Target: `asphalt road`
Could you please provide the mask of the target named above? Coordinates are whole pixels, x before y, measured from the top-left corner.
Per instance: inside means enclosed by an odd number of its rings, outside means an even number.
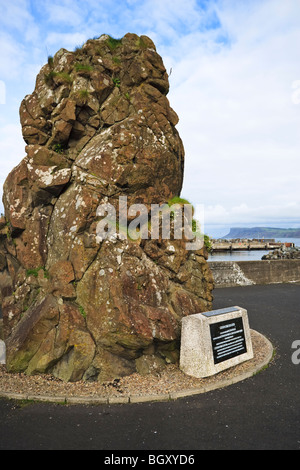
[[[115,451],[119,451],[119,455],[137,455],[138,450],[144,451],[136,467],[141,467],[142,459],[154,450],[175,455],[204,450],[266,449],[277,450],[300,450],[300,366],[292,362],[292,354],[298,351],[292,348],[293,341],[300,340],[300,285],[270,285],[219,289],[215,290],[214,309],[236,305],[247,308],[249,317],[250,327],[267,336],[276,348],[276,357],[266,370],[251,378],[232,386],[197,396],[164,403],[89,406],[79,405],[61,405],[41,403],[21,403],[0,399],[0,450],[103,450],[100,462]]]

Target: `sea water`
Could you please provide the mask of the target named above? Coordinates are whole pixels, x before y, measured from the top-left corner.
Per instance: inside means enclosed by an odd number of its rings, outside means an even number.
[[[247,250],[243,251],[223,252],[216,252],[209,255],[208,261],[252,261],[261,260],[264,255],[269,253],[271,250]],[[284,238],[280,239],[276,238],[275,241],[285,243],[294,243],[296,247],[300,247],[300,238]]]

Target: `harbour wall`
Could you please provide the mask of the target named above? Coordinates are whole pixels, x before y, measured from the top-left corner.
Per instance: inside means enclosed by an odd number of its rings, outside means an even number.
[[[300,259],[283,259],[285,260],[243,261],[224,261],[209,262],[210,267],[215,281],[215,288],[241,286],[260,285],[286,283],[293,283],[300,282]]]

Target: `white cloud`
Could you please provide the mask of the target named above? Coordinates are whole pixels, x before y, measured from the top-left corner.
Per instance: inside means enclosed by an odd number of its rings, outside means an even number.
[[[25,155],[25,144],[21,134],[20,126],[18,125],[9,124],[4,126],[0,127],[1,157],[0,176],[0,198],[2,201],[2,188],[6,178],[13,168],[18,165]],[[2,205],[0,204],[1,213],[2,211]]]
[[[46,36],[46,41],[47,47],[50,47],[52,51],[54,45],[57,48],[65,47],[63,48],[70,50],[74,50],[75,47],[80,46],[84,43],[86,39],[86,35],[81,32],[67,33],[65,32],[61,33],[55,32],[51,32]]]
[[[204,222],[208,225],[213,225],[217,223],[225,225],[230,224],[236,225],[239,224],[247,224],[251,221],[256,221],[257,223],[264,224],[276,223],[278,220],[278,211],[282,213],[281,221],[286,224],[291,223],[299,223],[300,203],[294,202],[282,202],[280,206],[277,206],[265,204],[249,206],[244,203],[232,207],[228,209],[221,205],[211,206],[204,206]]]
[[[298,46],[300,39],[300,31],[295,28],[297,15],[300,11],[299,2],[288,1],[289,7],[282,8],[282,2],[273,1],[261,2],[247,11],[243,8],[227,8],[232,2],[224,2],[226,9],[219,8],[219,16],[225,36],[230,37],[230,43],[221,46],[216,52],[207,47],[205,40],[194,42],[194,47],[178,62],[173,62],[172,86],[169,100],[181,119],[178,127],[186,149],[186,166],[183,195],[194,202],[212,205],[218,209],[210,213],[210,220],[216,223],[220,220],[236,221],[236,207],[245,204],[238,217],[253,221],[270,215],[279,221],[284,219],[288,209],[285,204],[292,204],[289,215],[299,219],[300,194],[298,177],[300,173],[299,144],[300,107],[293,102],[293,82],[300,78],[300,52]],[[210,37],[211,31],[203,35]],[[168,60],[173,59],[170,52]]]
[[[2,80],[0,80],[0,105],[4,105],[6,102],[6,85],[4,81]]]
[[[85,11],[84,4],[77,3],[72,0],[66,0],[62,1],[43,2],[43,6],[47,15],[48,22],[53,24],[71,28],[75,29],[81,25],[83,17],[85,17]]]
[[[17,79],[20,69],[24,63],[24,48],[15,40],[8,34],[2,31],[0,33],[0,41],[1,45],[0,52],[0,58],[1,64],[0,77],[2,80],[6,80]]]
[[[23,29],[28,26],[28,22],[32,22],[32,17],[29,11],[30,7],[28,0],[14,0],[13,2],[9,2],[1,1],[1,12],[0,23],[5,26],[9,25],[11,29],[19,30]]]

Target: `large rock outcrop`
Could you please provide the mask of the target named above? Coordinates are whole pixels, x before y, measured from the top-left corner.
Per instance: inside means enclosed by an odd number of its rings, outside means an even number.
[[[145,373],[178,359],[181,317],[211,308],[213,281],[206,260],[205,248],[199,251],[186,251],[185,240],[136,240],[116,238],[97,239],[97,207],[108,202],[117,208],[120,196],[126,196],[129,204],[142,203],[149,207],[151,203],[161,204],[180,194],[183,179],[184,149],[176,128],[178,118],[166,98],[169,88],[168,75],[152,41],[148,37],[126,34],[121,41],[106,35],[87,41],[82,48],[72,52],[62,49],[38,73],[34,92],[23,100],[20,111],[23,136],[26,143],[26,156],[7,178],[4,187],[5,218],[0,219],[0,282],[8,371],[32,374],[49,373],[66,381],[111,379],[137,371]]]

